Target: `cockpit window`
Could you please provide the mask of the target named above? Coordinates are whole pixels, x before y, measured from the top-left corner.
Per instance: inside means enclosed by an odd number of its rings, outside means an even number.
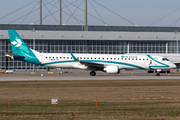
[[[170,61],[166,58],[162,58],[162,61]]]

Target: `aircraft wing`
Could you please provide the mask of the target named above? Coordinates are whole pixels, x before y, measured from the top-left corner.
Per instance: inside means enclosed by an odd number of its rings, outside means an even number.
[[[77,61],[86,66],[96,68],[104,68],[104,64],[102,64],[91,62],[80,60],[79,60],[71,53],[70,53],[72,57],[75,61]]]
[[[94,63],[95,62],[82,61],[81,60],[79,61],[82,65],[83,64],[86,66],[98,68],[104,68],[104,64]]]

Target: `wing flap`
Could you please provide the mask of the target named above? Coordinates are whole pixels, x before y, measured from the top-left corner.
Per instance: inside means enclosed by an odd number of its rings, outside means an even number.
[[[79,62],[84,65],[90,67],[100,68],[104,68],[104,64],[101,64],[92,62],[82,61],[80,60]]]

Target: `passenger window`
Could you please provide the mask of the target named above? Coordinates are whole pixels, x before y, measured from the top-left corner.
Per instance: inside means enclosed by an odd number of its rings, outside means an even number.
[[[79,58],[82,59],[82,57]]]
[[[47,58],[47,57],[46,56],[46,58]]]
[[[123,58],[120,59],[123,60]]]
[[[107,59],[108,61],[108,58]]]
[[[51,58],[50,56],[49,58]]]
[[[65,57],[64,58],[65,60]]]
[[[69,59],[69,57],[66,58]]]
[[[152,60],[150,60],[150,64],[152,64]]]
[[[130,58],[129,59],[130,61]]]
[[[144,58],[143,60],[145,60]]]
[[[113,59],[116,60],[116,58]]]
[[[118,59],[119,61],[119,58]]]
[[[89,57],[86,58],[89,59]]]
[[[142,58],[138,59],[141,60],[141,59]]]
[[[72,57],[71,58],[72,60]]]
[[[62,57],[59,58],[62,59]]]
[[[134,58],[131,59],[134,60]]]
[[[86,59],[85,56],[84,59]]]
[[[96,59],[95,57],[94,59]]]
[[[110,58],[111,60],[113,59],[111,58]]]
[[[99,59],[100,59],[100,58],[99,57]]]

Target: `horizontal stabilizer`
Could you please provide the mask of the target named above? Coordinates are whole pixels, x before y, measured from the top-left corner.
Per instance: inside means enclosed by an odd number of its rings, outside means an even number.
[[[6,53],[5,56],[6,57],[12,58],[13,60],[14,57],[25,58],[25,56],[22,56],[10,53]]]

